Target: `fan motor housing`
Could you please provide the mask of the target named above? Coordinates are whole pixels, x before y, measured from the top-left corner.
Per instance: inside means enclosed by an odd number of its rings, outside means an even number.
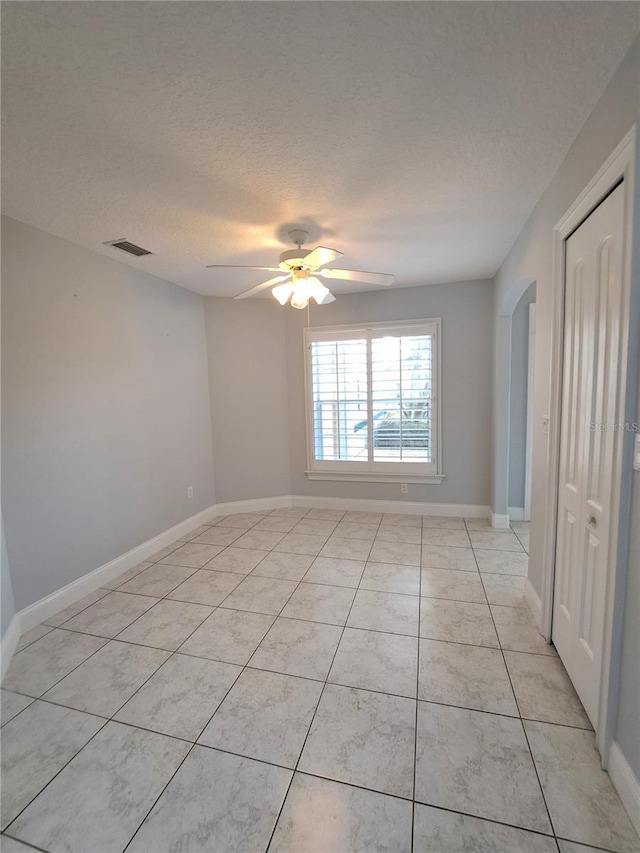
[[[287,271],[293,268],[304,266],[304,260],[306,256],[310,254],[311,250],[305,250],[297,247],[296,249],[288,250],[280,254],[279,259],[279,265],[283,270]]]

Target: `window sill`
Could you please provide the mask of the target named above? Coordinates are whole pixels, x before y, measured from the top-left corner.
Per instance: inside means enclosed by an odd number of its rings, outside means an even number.
[[[440,484],[445,477],[444,473],[436,474],[420,474],[402,473],[356,472],[323,471],[307,470],[305,474],[309,480],[360,482],[379,482],[425,484]]]

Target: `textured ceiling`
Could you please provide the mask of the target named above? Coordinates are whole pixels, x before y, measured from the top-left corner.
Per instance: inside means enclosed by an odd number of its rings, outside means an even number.
[[[207,263],[273,264],[283,247],[283,224],[307,222],[313,240],[345,252],[340,266],[394,272],[399,286],[492,277],[636,34],[640,5],[632,2],[409,2],[3,2],[2,7],[3,113],[3,207],[6,214],[204,294],[233,295],[261,281],[260,274],[204,270]],[[125,237],[155,252],[152,256],[134,260],[101,242]]]

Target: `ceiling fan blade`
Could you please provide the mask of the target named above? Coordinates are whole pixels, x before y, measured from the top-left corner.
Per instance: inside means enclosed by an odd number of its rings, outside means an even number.
[[[315,274],[321,277],[332,279],[366,283],[388,286],[394,283],[394,276],[390,274],[372,272],[355,270],[329,269],[323,269]]]
[[[289,280],[292,277],[289,275],[280,275],[266,281],[249,290],[241,293],[233,298],[236,299],[242,299],[250,297],[266,289],[275,285]]]
[[[281,271],[279,267],[256,266],[242,265],[220,264],[211,264],[213,265],[208,265],[204,268],[236,269],[259,270],[276,272]]]
[[[314,269],[318,269],[342,256],[344,254],[334,249],[320,246],[312,250],[304,259],[304,265]]]

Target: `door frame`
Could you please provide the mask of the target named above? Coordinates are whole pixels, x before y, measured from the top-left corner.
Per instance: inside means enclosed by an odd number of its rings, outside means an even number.
[[[625,194],[625,214],[619,375],[621,376],[616,407],[616,423],[633,422],[637,384],[638,340],[640,333],[640,288],[632,289],[632,270],[637,274],[640,258],[633,258],[634,207],[640,214],[640,189],[636,184],[636,177],[640,170],[637,163],[637,123],[628,133],[554,228],[552,254],[552,369],[549,405],[549,436],[541,594],[541,633],[551,642],[555,568],[560,454],[560,440],[564,330],[565,273],[565,244],[570,235],[622,180]],[[624,597],[630,523],[630,501],[632,473],[633,433],[616,431],[615,436],[608,564],[614,566],[607,579],[605,608],[604,643],[597,719],[595,723],[596,745],[601,755],[603,768],[607,766],[617,710]]]
[[[536,302],[529,304],[528,329],[528,354],[527,377],[526,430],[525,453],[525,483],[524,500],[523,521],[531,521],[532,476],[532,451],[533,429],[533,392],[535,356]]]

